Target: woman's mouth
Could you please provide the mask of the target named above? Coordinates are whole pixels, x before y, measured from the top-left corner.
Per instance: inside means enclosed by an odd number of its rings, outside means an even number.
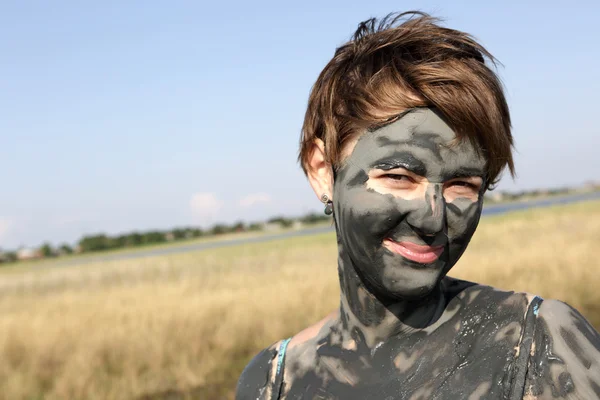
[[[444,246],[434,246],[420,245],[407,241],[397,242],[391,239],[385,239],[383,243],[385,247],[386,247],[393,252],[399,254],[408,259],[416,262],[425,264],[435,262],[444,250]]]

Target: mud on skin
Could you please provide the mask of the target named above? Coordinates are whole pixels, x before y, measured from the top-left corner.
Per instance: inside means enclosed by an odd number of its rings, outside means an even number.
[[[485,161],[469,142],[455,143],[455,134],[434,109],[413,109],[391,125],[362,135],[336,175],[333,193],[341,298],[339,311],[297,335],[291,341],[285,358],[281,398],[288,399],[589,399],[600,398],[600,336],[578,312],[558,301],[544,301],[533,317],[530,305],[533,296],[504,291],[446,277],[447,273],[463,254],[477,226],[481,214],[485,179]],[[237,399],[271,399],[278,353],[276,344],[262,352],[247,366],[238,384]],[[388,243],[406,243],[438,249],[438,256],[430,262],[417,262],[399,253]],[[530,335],[524,329],[527,313],[534,324]],[[516,362],[524,348],[529,353],[522,365]]]

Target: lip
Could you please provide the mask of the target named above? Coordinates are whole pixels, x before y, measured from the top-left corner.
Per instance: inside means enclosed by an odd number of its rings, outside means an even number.
[[[398,254],[412,261],[425,264],[435,262],[444,251],[444,246],[434,246],[420,245],[407,241],[397,242],[389,238],[384,240],[384,245],[393,252]]]

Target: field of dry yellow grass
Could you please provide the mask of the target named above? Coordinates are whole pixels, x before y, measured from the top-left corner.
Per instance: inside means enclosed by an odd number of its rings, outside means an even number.
[[[332,233],[181,254],[64,267],[0,269],[0,399],[20,400],[83,399],[232,399],[237,378],[246,363],[260,349],[313,323],[335,308],[338,302],[335,239]],[[469,248],[451,275],[503,288],[529,292],[566,301],[580,310],[596,327],[600,329],[600,291],[596,290],[600,269],[600,253],[596,244],[600,236],[600,201],[512,213],[508,215],[484,218]]]

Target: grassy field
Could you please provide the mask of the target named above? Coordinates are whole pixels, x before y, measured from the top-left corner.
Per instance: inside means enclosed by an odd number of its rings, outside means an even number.
[[[0,274],[0,399],[200,399],[232,399],[237,376],[254,353],[278,339],[289,336],[322,317],[337,306],[339,293],[337,280],[335,240],[333,233],[196,252],[57,268],[25,268]],[[566,301],[580,310],[596,327],[600,329],[600,292],[595,288],[600,268],[600,259],[596,243],[600,235],[600,202],[588,202],[564,206],[526,211],[483,219],[470,247],[450,275],[509,289],[529,292]]]

